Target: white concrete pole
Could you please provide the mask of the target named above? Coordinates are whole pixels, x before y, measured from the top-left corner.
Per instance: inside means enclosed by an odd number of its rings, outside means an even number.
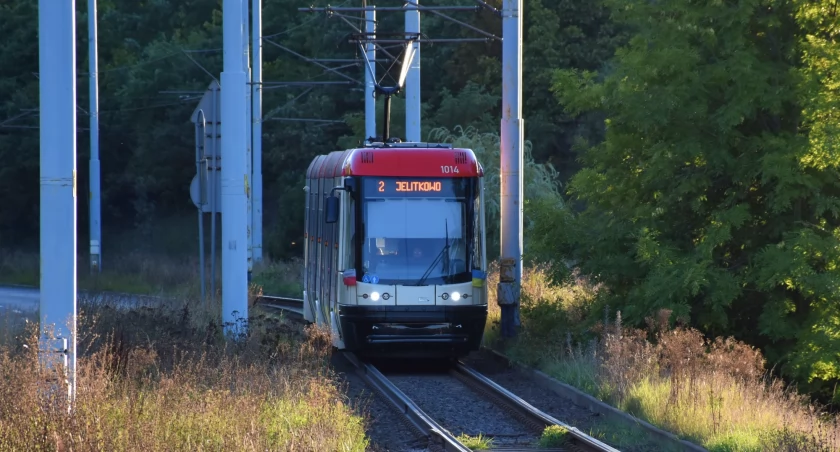
[[[245,58],[243,40],[242,0],[223,0],[223,71],[221,75],[221,153],[222,253],[222,317],[227,333],[240,333],[238,319],[247,319],[248,311],[247,299],[248,291],[248,240],[247,227],[248,203],[246,188],[248,178],[246,158],[247,128],[247,105],[246,101],[247,77],[243,62]]]
[[[46,368],[58,371],[55,390],[66,391],[71,402],[75,399],[76,353],[77,208],[76,199],[76,52],[75,0],[56,1],[38,0],[39,30],[40,141],[40,244],[41,264],[40,287],[40,332],[39,357]]]
[[[405,140],[409,142],[417,142],[421,141],[421,112],[420,83],[421,79],[420,68],[420,44],[416,41],[410,44],[414,49],[414,57],[410,63],[410,67],[407,78],[405,90],[406,94],[406,133]],[[418,9],[405,11],[405,33],[420,33],[420,13]],[[415,2],[419,7],[419,0]]]

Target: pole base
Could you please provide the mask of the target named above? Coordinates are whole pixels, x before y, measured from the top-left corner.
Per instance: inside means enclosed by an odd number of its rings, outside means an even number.
[[[516,305],[500,305],[501,311],[500,331],[501,337],[510,338],[515,337],[517,332],[515,322],[514,322]]]
[[[497,286],[497,302],[501,309],[501,317],[500,324],[502,337],[515,337],[517,333],[517,328],[520,324],[519,317],[519,312],[520,296],[521,292],[519,284],[515,282],[500,282]]]

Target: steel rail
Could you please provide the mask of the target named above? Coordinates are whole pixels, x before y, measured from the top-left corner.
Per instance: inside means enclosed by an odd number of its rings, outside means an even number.
[[[455,373],[481,390],[508,407],[529,424],[543,428],[554,425],[564,428],[573,439],[576,445],[583,446],[588,450],[599,452],[619,452],[618,450],[586,434],[575,427],[566,424],[546,414],[498,384],[459,361],[453,369]]]
[[[590,451],[601,452],[618,452],[618,450],[590,436],[576,428],[562,422],[538,409],[524,400],[458,360],[452,369],[452,373],[467,384],[474,387],[494,401],[509,409],[518,418],[526,424],[540,430],[553,425],[560,426],[566,430],[576,446],[581,446]],[[425,413],[374,366],[363,362],[352,353],[345,352],[344,356],[355,368],[360,377],[404,416],[412,428],[427,438],[436,437],[442,441],[447,451],[465,452],[470,450]],[[258,303],[262,306],[287,311],[302,317],[304,300],[298,298],[263,295],[258,297]]]
[[[303,305],[304,301],[301,299],[288,297],[284,297],[265,295],[257,296],[257,305],[280,310],[292,313],[299,317],[303,318]]]
[[[460,442],[433,419],[424,412],[373,365],[361,362],[352,352],[343,354],[356,369],[357,374],[372,388],[384,398],[409,421],[410,425],[428,439],[435,437],[441,440],[446,451],[459,452],[470,452],[471,450]]]

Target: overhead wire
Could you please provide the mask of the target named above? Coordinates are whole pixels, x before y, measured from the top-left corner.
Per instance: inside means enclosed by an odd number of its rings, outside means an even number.
[[[181,54],[185,56],[205,73],[218,82],[217,78],[212,75],[206,68],[189,55],[195,53],[210,53],[222,51],[222,48],[202,49],[186,49],[180,48],[167,54],[150,59],[129,64],[98,70],[97,75],[127,70],[162,61]],[[122,108],[106,110],[99,110],[98,114],[107,114],[133,112],[155,109],[165,107],[180,105],[187,101],[201,98],[197,97],[186,97],[174,102],[129,108]],[[8,125],[12,122],[35,114],[37,117],[37,109],[28,109],[19,114],[6,119],[0,122],[0,127],[4,128],[29,129],[39,129],[37,126],[21,126]],[[284,35],[308,25],[319,18],[315,16],[285,30],[268,35],[263,35],[262,39],[268,39]],[[311,88],[295,97],[292,101],[288,102],[277,110],[282,110],[309,92]],[[308,78],[310,80],[324,75],[332,71],[328,70]],[[77,77],[88,77],[91,72],[77,72]],[[348,4],[351,0],[346,0],[336,6],[343,6]],[[24,75],[20,74],[11,77],[17,78]],[[90,116],[88,112],[82,109],[85,115]],[[37,78],[37,73],[32,74]]]

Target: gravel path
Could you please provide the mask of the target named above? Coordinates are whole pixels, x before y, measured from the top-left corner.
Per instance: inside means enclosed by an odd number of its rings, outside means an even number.
[[[533,431],[513,418],[492,402],[486,400],[453,376],[449,375],[408,375],[386,374],[391,381],[410,398],[425,412],[456,437],[464,433],[475,438],[480,434],[493,438],[493,444],[497,446],[522,446],[536,444],[537,436]]]

